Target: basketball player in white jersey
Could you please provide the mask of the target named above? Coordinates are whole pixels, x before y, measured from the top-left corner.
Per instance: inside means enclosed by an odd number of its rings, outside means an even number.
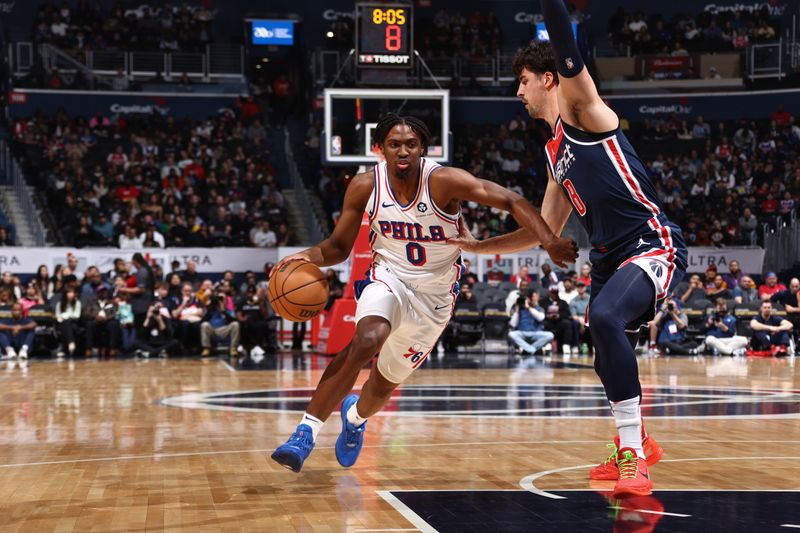
[[[423,157],[431,135],[424,123],[415,118],[389,114],[376,125],[375,139],[386,161],[375,166],[372,171],[356,175],[347,189],[340,219],[331,236],[316,246],[284,259],[274,271],[287,261],[309,261],[321,267],[337,264],[349,256],[366,210],[369,216],[373,257],[371,266],[364,279],[356,283],[357,308],[355,333],[350,343],[327,367],[296,430],[286,443],[276,449],[271,458],[297,473],[312,450],[319,430],[337,405],[341,402],[342,431],[335,446],[337,461],[346,468],[354,464],[360,452],[367,419],[381,409],[392,393],[428,356],[450,319],[459,288],[458,283],[463,267],[458,246],[448,243],[448,239],[457,237],[461,201],[472,201],[509,211],[521,226],[540,238],[544,248],[556,264],[563,265],[578,258],[575,241],[556,237],[535,209],[522,197],[494,183],[476,178],[464,170],[441,166]],[[348,396],[360,371],[377,353],[378,358],[359,394]]]

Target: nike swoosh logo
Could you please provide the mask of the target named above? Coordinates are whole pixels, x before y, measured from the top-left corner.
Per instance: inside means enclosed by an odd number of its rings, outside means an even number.
[[[444,309],[450,307],[450,304],[446,305],[440,306],[435,306],[435,310],[439,310]]]
[[[386,203],[382,203],[382,207],[385,208],[392,207],[396,204],[391,203],[387,204]]]

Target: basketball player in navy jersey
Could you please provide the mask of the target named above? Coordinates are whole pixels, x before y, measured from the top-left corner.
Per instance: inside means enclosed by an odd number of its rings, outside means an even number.
[[[369,215],[372,263],[364,279],[356,283],[357,308],[355,333],[350,343],[327,367],[296,430],[287,442],[275,450],[271,458],[298,473],[313,448],[317,433],[337,405],[341,402],[342,429],[335,447],[336,458],[343,467],[353,466],[360,452],[367,419],[381,409],[393,392],[429,355],[450,318],[459,289],[458,281],[463,273],[459,247],[447,241],[457,237],[461,201],[474,201],[510,212],[521,226],[541,240],[551,259],[562,265],[578,258],[575,241],[556,237],[535,209],[522,197],[494,183],[476,178],[464,170],[441,166],[423,157],[431,136],[427,127],[418,119],[389,114],[376,125],[375,138],[386,160],[369,171],[355,176],[346,191],[341,216],[331,236],[315,246],[284,259],[273,272],[289,261],[307,261],[322,267],[336,264],[348,258],[360,228],[364,211]],[[379,357],[359,395],[349,395],[361,370],[377,353]]]
[[[540,0],[550,43],[532,43],[517,54],[513,69],[519,81],[517,94],[532,118],[546,120],[554,133],[545,150],[550,176],[542,207],[542,216],[555,233],[560,234],[572,210],[576,211],[593,247],[590,257],[592,268],[591,297],[587,314],[595,350],[595,369],[604,386],[619,433],[612,456],[589,472],[592,479],[617,479],[614,497],[649,495],[652,489],[648,466],[660,460],[663,450],[643,429],[640,410],[641,388],[635,351],[640,326],[652,318],[659,303],[683,277],[687,264],[687,253],[681,230],[666,218],[642,163],[620,128],[618,117],[601,99],[579,53],[572,31],[570,18],[562,0]],[[478,242],[469,233],[456,240],[464,250],[492,254],[521,251],[539,243],[536,237],[523,228],[514,233]]]

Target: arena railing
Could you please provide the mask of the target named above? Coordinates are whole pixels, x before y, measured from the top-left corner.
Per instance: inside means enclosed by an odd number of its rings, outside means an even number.
[[[320,223],[308,197],[304,182],[295,162],[295,159],[291,145],[290,135],[288,129],[284,127],[283,132],[285,145],[284,147],[287,164],[294,188],[297,205],[301,212],[307,214],[307,218],[306,223],[308,228],[310,241],[314,243],[323,241],[323,236]]]
[[[785,62],[783,57],[786,51],[783,43],[783,39],[779,39],[778,42],[757,44],[752,44],[748,46],[745,58],[746,75],[750,80],[768,78],[776,78],[780,79],[786,75],[783,69]]]
[[[2,154],[2,168],[7,184],[13,186],[15,196],[27,219],[28,226],[31,231],[35,246],[46,246],[46,234],[41,220],[21,168],[17,161],[13,156],[7,142],[3,140],[0,143],[0,151]]]
[[[766,223],[762,225],[763,242],[765,251],[764,264],[764,271],[774,271],[779,272],[791,268],[800,261],[800,222],[797,218],[797,208],[790,213],[788,221],[782,216],[776,216],[774,229],[770,224]]]
[[[8,54],[10,70],[15,77],[25,77],[39,60],[49,72],[54,69],[70,74],[82,71],[88,78],[97,77],[109,78],[117,74],[118,70],[122,70],[130,79],[147,80],[160,73],[166,82],[176,80],[185,72],[190,78],[206,81],[245,81],[245,68],[244,47],[239,45],[208,44],[202,52],[117,51],[98,50],[74,51],[61,49],[51,44],[42,44],[35,46],[30,42],[17,42],[8,44]]]

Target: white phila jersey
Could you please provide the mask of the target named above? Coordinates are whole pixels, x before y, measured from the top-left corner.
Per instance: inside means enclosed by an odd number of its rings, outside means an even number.
[[[373,264],[385,265],[406,285],[413,290],[426,288],[458,293],[458,280],[462,274],[463,266],[458,246],[447,244],[446,240],[458,234],[459,215],[447,214],[436,206],[430,195],[429,181],[431,174],[441,166],[433,161],[421,158],[419,182],[415,198],[404,206],[397,200],[392,191],[385,162],[376,165],[373,170],[374,188],[367,206],[370,223],[370,242],[373,253]]]

